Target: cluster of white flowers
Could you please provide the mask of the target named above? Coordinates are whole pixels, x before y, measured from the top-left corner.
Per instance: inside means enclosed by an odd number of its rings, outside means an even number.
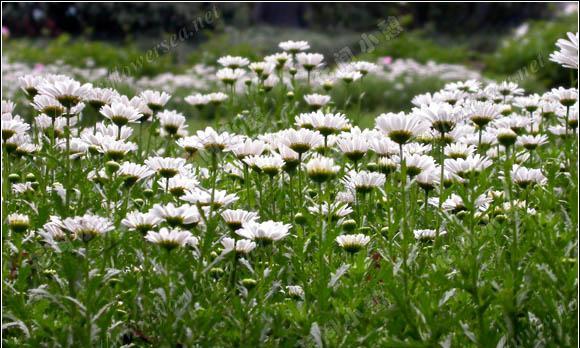
[[[407,190],[417,187],[425,192],[424,208],[459,216],[469,210],[478,216],[505,206],[514,197],[494,195],[493,191],[504,187],[479,187],[478,196],[459,195],[461,185],[477,186],[481,175],[500,174],[523,191],[548,182],[538,151],[549,142],[564,142],[577,134],[578,89],[557,88],[540,95],[527,95],[515,82],[485,83],[473,80],[451,82],[439,91],[414,97],[411,111],[377,115],[373,129],[361,129],[325,94],[333,83],[313,73],[325,64],[322,54],[305,52],[311,47],[304,41],[280,43],[281,52],[265,57],[263,61],[251,62],[247,58],[226,56],[217,61],[223,67],[215,72],[215,79],[222,82],[225,90],[188,96],[184,102],[196,107],[233,103],[235,89],[254,85],[265,87],[281,83],[301,95],[300,102],[307,110],[293,109],[291,117],[271,132],[240,134],[210,127],[192,132],[187,115],[166,108],[172,95],[149,89],[130,97],[110,88],[100,88],[57,74],[20,76],[20,87],[29,99],[32,125],[15,113],[16,104],[2,100],[2,141],[7,163],[39,160],[47,174],[46,187],[38,188],[39,182],[10,180],[10,194],[24,198],[35,191],[55,193],[63,202],[66,213],[41,222],[15,211],[8,215],[8,224],[15,233],[34,227],[58,241],[91,240],[114,230],[138,231],[146,240],[170,250],[188,246],[199,251],[201,258],[219,243],[223,257],[234,250],[235,257],[247,257],[256,248],[274,252],[279,244],[293,238],[295,224],[303,224],[308,214],[323,229],[339,226],[346,232],[366,225],[368,217],[383,213],[380,203],[397,202],[407,215]],[[372,246],[375,237],[364,233],[333,235],[338,246],[353,254]],[[349,84],[381,69],[374,63],[354,62],[331,78]],[[416,221],[411,235],[422,242],[446,235],[442,227]],[[553,59],[577,70],[577,36],[570,36],[576,48],[575,66],[569,42],[558,42],[561,50]],[[103,205],[80,212],[72,207],[83,207],[82,189],[103,196]],[[288,285],[289,297],[305,298],[301,286]],[[64,166],[48,165],[44,158],[59,158]],[[287,202],[274,199],[282,188]],[[408,222],[399,224],[404,239]],[[89,125],[91,113],[102,118]],[[320,234],[320,246],[329,234]],[[85,172],[74,175],[74,167]]]

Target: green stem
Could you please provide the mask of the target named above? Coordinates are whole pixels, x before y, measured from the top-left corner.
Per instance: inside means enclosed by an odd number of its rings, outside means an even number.
[[[404,243],[402,244],[406,245],[407,240],[406,231],[407,226],[406,217],[407,213],[406,206],[406,165],[404,157],[403,148],[403,144],[399,144],[400,152],[401,174],[401,191],[402,211],[401,222],[402,226],[401,231],[403,237]]]
[[[66,132],[65,130],[66,138],[66,150],[65,154],[66,162],[66,176],[65,181],[66,179],[65,202],[65,208],[68,213],[69,207],[71,186],[71,182],[70,178],[71,174],[70,146],[70,138],[71,134],[70,127],[70,116],[69,113],[71,109],[67,108],[66,113]]]
[[[86,295],[85,311],[86,329],[87,347],[90,347],[92,344],[92,328],[91,319],[90,302],[89,300],[93,294],[90,290],[90,254],[89,241],[84,241],[85,251],[85,256],[86,262],[84,272],[85,289]]]

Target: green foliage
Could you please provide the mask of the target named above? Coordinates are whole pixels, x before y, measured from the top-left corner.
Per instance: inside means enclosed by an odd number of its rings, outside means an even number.
[[[32,64],[40,63],[45,64],[52,64],[59,61],[75,67],[102,67],[111,70],[122,69],[129,67],[134,77],[151,76],[166,72],[172,72],[178,69],[171,54],[161,54],[161,50],[158,51],[159,55],[148,55],[148,51],[144,51],[129,43],[124,45],[99,41],[92,41],[80,39],[72,39],[69,35],[64,34],[55,39],[46,41],[22,39],[9,40],[3,41],[3,52],[14,61],[26,62]]]
[[[460,44],[454,43],[446,45],[441,45],[417,31],[411,32],[404,32],[399,36],[390,40],[381,40],[376,48],[371,52],[361,54],[361,59],[374,60],[380,57],[389,56],[396,58],[411,58],[422,63],[433,61],[443,63],[464,63],[475,57],[476,53],[469,51],[466,44]]]
[[[555,42],[561,38],[565,38],[567,32],[578,32],[577,13],[554,21],[530,21],[527,32],[521,37],[510,37],[501,42],[496,52],[484,57],[485,67],[485,72],[491,75],[511,76],[517,82],[529,88],[533,86],[534,90],[550,88],[561,85],[568,86],[570,82],[569,70],[561,68],[559,64],[549,61],[549,55],[556,50]]]
[[[191,52],[188,59],[188,63],[199,63],[214,64],[219,57],[226,55],[242,55],[252,60],[256,60],[265,55],[279,51],[278,42],[299,38],[309,42],[312,51],[321,53],[329,60],[328,64],[333,65],[333,54],[337,52],[344,47],[351,47],[354,51],[358,46],[359,35],[350,31],[341,32],[339,36],[328,34],[324,32],[319,32],[301,29],[281,28],[266,26],[256,26],[245,29],[228,28],[222,33],[208,33],[208,40],[202,43]]]

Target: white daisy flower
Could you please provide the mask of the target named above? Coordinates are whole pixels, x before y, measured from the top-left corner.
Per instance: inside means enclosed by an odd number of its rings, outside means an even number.
[[[278,152],[281,158],[283,159],[284,163],[284,170],[288,172],[293,172],[296,167],[300,164],[299,158],[299,154],[285,145],[280,145],[278,148]]]
[[[499,93],[503,96],[513,96],[522,95],[525,91],[515,83],[513,82],[503,81],[496,87]]]
[[[273,72],[275,68],[275,64],[273,64],[269,62],[264,61],[262,62],[256,62],[252,63],[249,65],[249,69],[255,73],[260,80],[265,80]]]
[[[463,115],[459,111],[449,104],[437,102],[428,105],[424,105],[419,109],[415,108],[413,111],[413,115],[422,119],[429,123],[433,129],[440,133],[449,133],[454,129],[457,123],[461,121]]]
[[[300,66],[307,71],[311,71],[316,68],[322,66],[324,58],[323,54],[313,53],[297,53],[296,58],[299,66]]]
[[[79,239],[85,242],[87,242],[98,236],[110,232],[115,228],[109,219],[100,216],[89,214],[84,214],[86,215],[67,218],[61,221],[60,222],[60,227],[72,234],[75,239]]]
[[[193,156],[196,152],[197,154],[198,149],[203,148],[203,145],[199,142],[197,137],[193,136],[188,136],[186,137],[182,137],[178,139],[176,143],[179,147],[183,148],[186,153],[190,156]]]
[[[150,90],[146,90],[141,92],[139,96],[153,112],[157,112],[161,110],[167,103],[172,96],[165,92],[154,91]]]
[[[232,238],[223,238],[221,241],[223,248],[222,254],[227,254],[233,251],[235,251],[237,255],[246,255],[256,248],[256,242],[247,239],[237,240],[237,241]]]
[[[460,90],[455,90],[451,91],[447,90],[443,90],[438,92],[434,93],[433,98],[436,102],[443,102],[452,105],[452,106],[457,104],[469,95],[466,93]]]
[[[511,173],[511,177],[513,182],[519,186],[525,188],[534,185],[539,185],[544,186],[547,182],[547,178],[543,174],[540,169],[532,169],[528,168],[515,164],[512,168]]]
[[[68,154],[70,158],[75,159],[80,157],[87,153],[89,148],[88,144],[81,139],[76,137],[70,139],[70,146],[68,150]],[[64,152],[67,150],[66,139],[59,139],[56,145],[58,149]]]
[[[104,154],[109,158],[114,161],[118,161],[122,159],[130,152],[137,150],[137,144],[130,142],[126,142],[122,140],[115,140],[114,138],[106,137],[105,138],[106,141],[103,141],[98,149],[98,151]]]
[[[298,300],[303,300],[305,296],[305,295],[304,291],[302,287],[298,285],[289,285],[287,286],[286,287],[287,295],[292,298]]]
[[[184,195],[186,191],[194,189],[199,186],[199,182],[196,178],[183,175],[178,175],[171,178],[163,178],[159,180],[159,185],[166,190],[166,192],[171,194],[176,197],[180,197]]]
[[[98,111],[105,105],[112,104],[114,100],[120,97],[118,92],[111,88],[102,88],[94,87],[90,89],[85,98],[88,104]]]
[[[45,82],[41,76],[29,74],[30,75],[25,75],[18,78],[18,80],[20,87],[26,94],[29,98],[33,98],[37,95],[40,85]]]
[[[146,240],[152,243],[157,244],[166,249],[171,250],[177,247],[183,247],[189,245],[194,247],[198,245],[199,239],[191,234],[189,231],[184,231],[176,229],[161,228],[159,232],[149,231],[145,237]]]
[[[346,187],[351,190],[361,193],[367,193],[376,188],[382,187],[385,184],[386,178],[385,174],[380,173],[365,171],[355,172],[357,171],[351,171],[341,180]]]
[[[12,193],[16,195],[20,195],[24,194],[28,192],[33,192],[34,188],[31,182],[26,182],[22,183],[16,183],[12,184],[11,189]]]
[[[331,97],[327,95],[315,94],[309,94],[304,96],[304,99],[307,104],[312,107],[319,108],[320,108],[324,106],[330,102],[331,98]]]
[[[381,131],[397,144],[401,145],[405,144],[415,137],[428,130],[430,125],[417,117],[412,116],[408,116],[401,112],[402,113],[395,114],[391,113],[379,115],[375,120],[377,129]]]
[[[266,244],[274,241],[278,241],[288,236],[291,225],[269,220],[264,222],[258,223],[254,221],[250,221],[243,224],[241,229],[236,230],[235,233],[244,238]]]
[[[405,157],[406,172],[410,177],[414,177],[419,174],[423,172],[431,169],[435,167],[435,161],[432,156],[417,154],[412,154]],[[401,161],[399,156],[393,156],[393,159],[401,166]]]
[[[364,76],[368,74],[369,73],[379,70],[379,66],[376,64],[371,62],[363,61],[356,61],[358,62],[354,62],[351,64],[353,68],[354,69],[359,72]]]
[[[235,69],[240,68],[247,66],[251,62],[246,58],[244,57],[227,55],[227,56],[220,57],[217,62],[224,67],[227,68]]]
[[[476,173],[480,172],[484,170],[494,163],[486,157],[484,157],[478,154],[473,154],[475,155],[470,155],[465,158],[447,159],[445,162],[445,171],[448,171],[460,177],[464,178],[468,178],[472,173]]]
[[[232,145],[236,144],[240,141],[240,137],[233,134],[227,132],[219,133],[210,127],[206,127],[205,130],[201,130],[197,131],[194,138],[205,150],[213,152],[220,152],[228,148]]]
[[[185,163],[185,159],[180,158],[166,157],[150,157],[145,160],[145,164],[160,175],[165,178],[170,178],[180,173],[184,169]]]
[[[327,216],[329,215],[335,220],[346,217],[354,211],[347,203],[336,201],[329,204],[328,202],[322,202],[321,204],[317,204],[308,208],[308,211],[313,214],[318,214],[323,216]]]
[[[368,142],[369,142],[369,148],[378,155],[382,157],[387,157],[399,153],[399,149],[398,144],[388,138],[380,136],[380,138],[376,137],[371,137]]]
[[[137,110],[142,114],[142,116],[140,120],[141,122],[145,121],[150,120],[153,115],[153,111],[148,105],[146,100],[139,96],[135,96],[129,100],[127,102],[127,97],[123,96],[119,98],[122,99],[122,103],[127,103],[133,107]]]
[[[166,222],[172,227],[187,226],[197,226],[201,221],[201,216],[197,207],[193,205],[184,204],[180,206],[176,206],[172,203],[165,204],[167,205],[155,204],[148,213]]]
[[[467,118],[469,118],[475,125],[481,129],[485,128],[488,124],[497,118],[500,114],[500,108],[496,104],[489,102],[475,101],[471,101],[464,109]]]
[[[48,95],[36,95],[33,99],[32,105],[34,109],[41,113],[45,114],[52,119],[54,119],[62,115],[65,111],[65,109],[60,102],[53,97]]]
[[[258,214],[254,212],[250,212],[245,210],[239,209],[235,210],[227,209],[220,214],[230,229],[234,231],[242,227],[243,223],[255,222],[258,218]]]
[[[187,128],[186,119],[184,115],[178,112],[170,110],[166,110],[161,112],[157,115],[160,123],[160,127],[170,136],[175,136],[181,130]]]
[[[345,82],[346,83],[351,83],[360,79],[364,76],[363,75],[362,73],[356,70],[340,69],[342,70],[337,71],[335,76],[337,80],[341,80]]]
[[[425,191],[430,191],[436,188],[440,183],[440,166],[434,166],[422,171],[414,178],[415,182]]]
[[[572,106],[577,103],[578,97],[578,89],[574,88],[567,89],[563,87],[553,88],[548,94],[555,100],[561,103],[563,106],[568,107]]]
[[[48,82],[41,84],[38,89],[39,94],[47,95],[56,99],[65,107],[69,109],[74,107],[87,97],[89,92],[92,87],[90,84],[86,84],[82,85],[77,81],[70,79],[66,80],[56,81],[52,83]]]
[[[291,149],[295,151],[300,154],[302,154],[311,149],[319,146],[324,143],[324,138],[320,132],[307,129],[301,129],[297,130],[293,129],[289,129],[281,132],[280,141]]]
[[[467,209],[464,203],[462,198],[458,195],[453,193],[442,204],[442,209],[447,212],[458,213]],[[475,205],[476,210],[481,211],[487,210],[492,199],[487,196],[483,194],[476,198]],[[428,200],[429,204],[437,207],[439,203],[439,198],[435,197]]]
[[[13,112],[15,107],[15,103],[13,101],[9,100],[1,100],[1,113],[2,115],[6,114],[10,114],[10,116]]]
[[[559,101],[546,100],[542,100],[540,103],[540,116],[544,119],[550,119],[556,116],[557,113],[561,110],[561,106],[559,102]]]
[[[274,176],[280,173],[284,167],[285,163],[281,156],[277,154],[267,155],[254,156],[246,157],[245,161],[252,166],[259,168],[261,172],[262,172],[270,176]]]
[[[208,104],[210,100],[209,99],[207,95],[202,95],[204,94],[196,93],[198,94],[191,95],[184,98],[184,101],[191,105],[198,107],[203,106]]]
[[[66,234],[61,227],[62,225],[59,218],[55,216],[51,216],[49,222],[45,223],[40,230],[39,233],[41,235],[45,238],[56,241],[62,241],[66,239]]]
[[[340,169],[339,165],[335,165],[334,159],[318,155],[314,155],[306,164],[306,171],[309,177],[316,182],[321,183],[326,181],[332,178],[337,174]]]
[[[30,125],[22,121],[18,118],[19,119],[2,120],[1,124],[2,140],[6,141],[14,136],[19,136],[24,135],[30,129]]]
[[[240,79],[245,75],[245,71],[241,69],[235,68],[237,69],[226,68],[224,68],[217,71],[216,76],[222,82],[227,85],[232,85]]]
[[[418,230],[414,230],[413,235],[414,233],[414,238],[419,241],[433,241],[437,236],[437,231],[433,229],[416,229]],[[444,236],[447,232],[445,231],[440,231],[438,236]]]
[[[341,235],[335,238],[338,245],[346,251],[352,254],[356,253],[366,246],[370,241],[370,237],[366,236],[362,234],[354,234],[350,235]]]
[[[338,113],[335,114],[331,113],[324,113],[317,111],[318,112],[304,113],[296,117],[296,126],[303,128],[311,128],[320,132],[324,136],[328,136],[351,128],[350,122],[344,114]]]
[[[499,143],[506,147],[508,147],[516,143],[518,135],[510,128],[504,127],[496,129],[490,129],[490,133],[495,135],[496,138]]]
[[[288,40],[290,41],[281,42],[280,41],[279,46],[282,50],[290,52],[291,54],[295,54],[301,51],[309,50],[310,46],[307,41],[294,41]]]
[[[336,140],[336,144],[340,150],[348,159],[352,161],[357,162],[363,158],[369,149],[369,145],[367,141],[363,135],[359,133],[360,134],[352,133],[342,133],[338,136]]]
[[[238,201],[239,197],[235,194],[229,194],[224,190],[215,190],[213,193],[213,201],[212,198],[212,194],[211,190],[206,190],[198,187],[194,189],[187,191],[180,199],[190,203],[202,206],[210,206],[212,205],[216,208],[222,208],[228,206],[237,201]]]
[[[556,44],[560,50],[553,52],[550,56],[550,60],[559,64],[566,68],[574,69],[578,70],[578,32],[575,34],[571,32],[567,32],[568,40],[564,39],[559,39]]]
[[[136,231],[144,235],[149,231],[157,227],[162,221],[160,217],[153,214],[149,212],[143,213],[136,211],[134,211],[127,214],[125,218],[120,223],[131,231]]]
[[[214,92],[216,93],[211,93],[207,94],[207,98],[209,103],[214,105],[218,105],[222,103],[229,98],[225,93],[219,92]]]
[[[382,156],[378,158],[377,162],[378,170],[382,173],[386,175],[388,175],[394,172],[398,169],[398,161],[396,161],[392,158],[384,156]]]
[[[447,144],[444,148],[444,153],[447,158],[455,159],[460,158],[464,159],[476,152],[476,146],[463,143],[453,143]]]
[[[251,156],[258,156],[262,154],[266,149],[266,145],[264,141],[260,140],[254,140],[249,138],[245,139],[238,143],[232,144],[228,146],[228,150],[234,154],[238,159],[242,160],[246,157]]]
[[[100,113],[104,116],[110,120],[119,127],[123,126],[129,123],[136,123],[143,115],[135,108],[131,105],[119,102],[114,102],[110,105],[105,105],[100,109]]]
[[[281,53],[277,53],[264,57],[264,60],[275,65],[276,70],[281,70],[285,67],[291,62],[292,56],[289,54],[285,52],[279,52]]]
[[[528,150],[533,150],[540,146],[545,144],[549,141],[547,136],[542,134],[543,135],[523,135],[518,138],[517,143],[519,145],[523,147]]]
[[[548,131],[553,134],[559,136],[563,136],[567,135],[567,127],[558,125],[559,126],[552,126],[548,127]]]

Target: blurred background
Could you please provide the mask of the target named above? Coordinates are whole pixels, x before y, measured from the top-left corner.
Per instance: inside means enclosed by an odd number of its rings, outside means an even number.
[[[390,109],[406,109],[413,95],[436,89],[451,80],[474,78],[503,80],[509,78],[533,92],[541,92],[552,87],[570,84],[569,71],[549,61],[549,54],[554,51],[556,40],[578,30],[578,4],[574,3],[355,3],[47,3],[2,3],[3,62],[28,65],[35,70],[56,67],[94,79],[87,71],[101,71],[102,77],[121,67],[137,66],[130,71],[130,77],[146,86],[164,88],[204,74],[206,67],[215,66],[217,58],[228,54],[245,56],[253,60],[278,51],[277,44],[285,40],[308,40],[312,51],[323,53],[330,67],[345,58],[379,62],[385,66],[386,78],[374,82],[376,91],[368,96],[379,107]],[[189,80],[187,93],[202,88]],[[3,81],[9,71],[3,67]]]

